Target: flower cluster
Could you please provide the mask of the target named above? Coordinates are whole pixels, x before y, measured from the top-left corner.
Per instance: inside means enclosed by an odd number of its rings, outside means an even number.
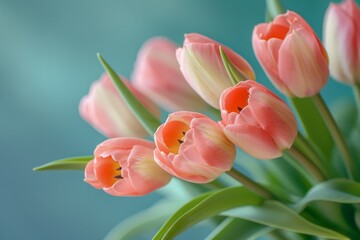
[[[159,106],[171,113],[165,122],[159,126],[154,135],[154,144],[141,139],[147,135],[145,129],[122,98],[106,73],[92,86],[89,94],[82,99],[80,106],[80,112],[83,118],[108,137],[113,138],[102,143],[96,148],[93,160],[89,162],[86,168],[85,181],[97,188],[101,188],[113,195],[141,195],[152,191],[169,183],[170,175],[195,183],[206,183],[214,180],[223,173],[231,170],[235,157],[235,145],[257,159],[272,159],[282,156],[284,151],[290,149],[298,133],[298,129],[295,116],[285,102],[264,86],[255,81],[255,74],[249,63],[241,56],[228,47],[198,33],[185,34],[183,46],[179,47],[168,39],[159,37],[148,40],[139,51],[131,82],[121,79],[139,101],[159,120],[160,114]],[[329,73],[328,66],[329,58],[321,42],[309,24],[297,13],[290,11],[279,15],[269,23],[262,23],[254,27],[252,39],[253,47],[256,57],[271,81],[285,95],[299,98],[315,96],[327,82]],[[325,46],[330,49],[331,69],[336,78],[352,84],[359,79],[359,46],[353,46],[359,42],[360,25],[354,18],[360,15],[359,10],[353,1],[349,0],[342,5],[332,5],[327,12],[325,24]],[[241,79],[235,86],[225,66],[220,47]],[[221,120],[217,122],[207,116],[197,112],[211,107],[220,110]]]
[[[152,38],[145,42],[138,54],[130,81],[116,74],[100,55],[99,59],[107,71],[91,87],[89,94],[82,99],[79,107],[81,116],[96,129],[109,138],[97,146],[91,159],[86,159],[85,182],[114,196],[137,196],[144,195],[163,187],[174,177],[196,184],[215,184],[220,190],[196,198],[173,216],[158,234],[170,238],[193,223],[235,207],[264,204],[258,209],[253,208],[247,211],[227,211],[223,215],[256,222],[259,232],[266,230],[259,228],[260,223],[267,227],[334,239],[360,239],[360,186],[359,159],[353,156],[360,156],[358,144],[354,147],[346,140],[319,93],[326,84],[330,75],[338,81],[352,86],[357,97],[359,120],[360,112],[360,10],[354,0],[345,0],[340,4],[331,4],[325,15],[324,24],[323,43],[308,23],[298,14],[292,11],[273,14],[273,21],[256,25],[252,34],[252,46],[257,59],[271,82],[293,105],[292,109],[278,96],[256,80],[253,68],[243,57],[228,47],[210,38],[197,33],[186,34],[182,47],[163,37]],[[276,172],[267,171],[271,183],[266,186],[248,177],[236,169],[237,148],[252,158],[263,160],[282,158],[274,161],[289,159],[290,164],[282,162],[278,165],[282,167]],[[216,180],[225,173],[239,181],[244,188],[225,188]],[[324,201],[339,203],[326,214],[323,207],[316,207],[302,216],[302,212],[314,201]],[[235,195],[241,192],[246,196],[242,202],[236,197],[222,198],[223,204],[215,204],[226,191]],[[283,170],[287,171],[290,188],[277,174]],[[269,215],[277,211],[282,217],[271,223]],[[200,204],[210,204],[211,211],[205,215]],[[313,217],[306,218],[311,212],[325,215],[319,220]],[[161,122],[161,112],[169,113],[165,121]],[[299,131],[298,121],[302,123],[305,134]],[[334,226],[334,232],[322,226]],[[345,209],[342,204],[355,204]],[[293,112],[297,110],[298,120]],[[274,182],[280,186],[270,186]],[[188,220],[194,222],[180,224]],[[250,225],[246,221],[242,227]],[[255,212],[260,209],[261,215]],[[60,164],[70,164],[65,161]]]

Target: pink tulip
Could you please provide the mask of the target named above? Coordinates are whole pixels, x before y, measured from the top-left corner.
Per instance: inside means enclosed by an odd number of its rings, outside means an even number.
[[[164,170],[173,175],[184,180],[197,183],[206,183],[212,181],[221,174],[231,169],[235,156],[235,146],[226,138],[218,124],[206,116],[199,113],[182,111],[170,114],[166,122],[159,127],[154,135],[156,147],[154,152],[155,160]]]
[[[225,90],[221,97],[220,102],[221,113],[222,119],[219,123],[222,127],[226,136],[234,143],[250,155],[259,159],[270,159],[282,156],[282,150],[290,148],[297,134],[297,126],[295,118],[288,106],[282,100],[269,90],[260,84],[252,80],[248,80],[239,83],[235,86]]]
[[[196,33],[191,34],[186,34],[183,46],[184,47],[177,50],[177,59],[180,65],[180,68],[185,78],[192,88],[209,104],[213,107],[219,109],[219,105],[218,105],[221,93],[227,88],[233,85],[228,75],[224,66],[220,54],[219,49],[220,45],[232,63],[236,66],[238,70],[244,77],[244,79],[255,78],[254,72],[248,62],[229,48],[211,39]]]
[[[324,20],[324,44],[327,51],[328,51],[330,63],[330,74],[337,80],[349,84],[360,83],[360,10],[355,1],[353,0],[347,0],[342,3],[337,5],[332,3],[327,10]]]
[[[166,38],[159,37],[153,38],[145,42],[138,54],[132,79],[134,85],[148,97],[168,111],[170,112],[182,110],[191,110],[196,111],[206,109],[208,106],[189,85],[184,78],[180,70],[179,65],[176,59],[176,50],[177,46]]]
[[[143,137],[147,136],[147,133],[135,116],[126,105],[112,81],[107,74],[103,74],[100,79],[91,86],[89,94],[82,99],[79,107],[80,115],[91,125],[100,132],[109,138],[114,137]],[[155,116],[160,117],[160,110],[142,94],[133,87],[128,81],[124,80],[124,82],[133,93]]]
[[[303,18],[294,12],[288,11],[287,13],[278,16],[270,23],[263,23],[258,25],[254,28],[252,40],[254,50],[257,58],[270,79],[277,88],[283,93],[292,97],[309,97],[317,94],[326,83],[328,78],[328,62],[327,55],[321,43],[315,33]]]
[[[94,159],[87,164],[85,171],[85,181],[97,188],[102,189],[109,194],[116,196],[135,196],[147,194],[165,185],[171,180],[171,176],[160,168],[155,162],[153,158],[153,151],[155,147],[154,143],[145,140],[133,138],[113,138],[105,141],[98,145],[94,152]]]

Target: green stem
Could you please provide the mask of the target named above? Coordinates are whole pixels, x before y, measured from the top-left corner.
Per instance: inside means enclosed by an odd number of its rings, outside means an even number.
[[[284,7],[282,5],[280,0],[266,0],[266,4],[268,13],[269,13],[271,18],[274,19],[276,16],[281,14],[285,12]]]
[[[311,161],[298,149],[293,145],[291,148],[286,151],[285,152],[298,162],[302,166],[310,172],[316,179],[316,180],[320,182],[325,180],[326,179],[324,175],[316,165]]]
[[[357,174],[356,165],[354,164],[354,160],[353,160],[345,141],[335,121],[319,93],[311,98],[318,110],[322,116],[334,140],[334,141],[338,148],[343,158],[345,167],[347,171],[348,175],[351,180],[355,180],[353,179],[356,178]]]
[[[358,117],[358,121],[360,121],[360,83],[356,83],[353,85],[353,89],[355,100],[355,101],[357,108]]]
[[[218,180],[215,180],[206,184],[209,188],[214,190],[215,189],[220,189],[226,187],[225,185]]]
[[[333,175],[333,171],[328,161],[325,161],[323,157],[320,157],[318,153],[314,148],[303,135],[299,132],[295,140],[294,145],[297,149],[301,149],[305,156],[307,156],[316,166],[323,174],[326,178],[331,178]]]
[[[259,184],[255,182],[251,179],[244,175],[240,172],[233,168],[231,168],[231,170],[226,172],[227,174],[236,180],[249,189],[258,194],[266,199],[274,198],[274,195],[271,193],[269,191]]]

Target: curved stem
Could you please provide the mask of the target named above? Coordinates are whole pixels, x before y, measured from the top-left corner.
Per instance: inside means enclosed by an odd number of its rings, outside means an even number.
[[[274,195],[271,193],[269,191],[259,184],[255,182],[251,179],[244,175],[240,172],[233,168],[231,168],[231,170],[227,172],[226,173],[233,178],[249,189],[263,197],[267,199],[274,198]]]
[[[316,106],[323,118],[334,140],[334,141],[338,148],[343,158],[345,167],[347,171],[348,175],[351,180],[355,180],[354,179],[357,175],[356,165],[354,164],[354,160],[353,160],[345,141],[335,121],[327,107],[322,98],[319,94],[318,94],[314,96],[313,95],[312,100]]]
[[[292,146],[289,150],[285,151],[288,154],[294,159],[296,160],[306,169],[320,182],[325,180],[326,179],[324,175],[316,165],[311,161],[299,150],[294,146]]]
[[[358,117],[358,121],[360,121],[360,83],[357,83],[353,85],[353,89],[355,100],[355,101],[357,108]]]
[[[281,14],[285,12],[284,7],[282,5],[280,0],[266,0],[267,11],[269,12],[270,16],[272,19],[276,17],[276,16]]]
[[[301,150],[317,167],[323,174],[326,178],[331,178],[333,175],[333,171],[328,161],[325,161],[323,157],[319,156],[319,154],[303,135],[299,132],[295,140],[294,145],[297,149],[301,149]]]

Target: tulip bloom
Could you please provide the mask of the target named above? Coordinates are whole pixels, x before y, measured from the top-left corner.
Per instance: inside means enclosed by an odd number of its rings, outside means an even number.
[[[115,138],[109,139],[98,145],[94,152],[94,159],[87,164],[85,171],[85,181],[97,188],[101,188],[109,194],[116,196],[135,196],[147,194],[165,185],[171,180],[171,176],[159,167],[155,162],[153,158],[153,151],[155,147],[154,143],[145,140],[133,138]]]
[[[80,115],[91,125],[100,132],[109,138],[114,137],[143,137],[147,136],[147,132],[128,107],[124,101],[110,78],[107,74],[103,74],[102,77],[91,86],[89,94],[81,100],[79,108]],[[142,94],[138,91],[125,80],[123,81],[136,97],[156,116],[160,117],[160,110]]]
[[[349,84],[360,83],[360,10],[354,0],[347,0],[342,3],[337,5],[332,3],[327,10],[324,20],[324,44],[329,54],[330,66],[330,74],[337,80]]]
[[[176,51],[177,45],[165,38],[157,37],[158,38],[153,38],[145,42],[138,54],[132,79],[134,86],[157,104],[170,112],[182,110],[190,110],[194,111],[203,110],[209,106],[200,98],[200,97],[189,85],[184,78],[180,70],[179,65],[176,59]]]
[[[256,26],[253,31],[252,42],[255,55],[270,79],[279,90],[286,95],[293,97],[309,97],[317,94],[326,83],[328,78],[328,60],[326,52],[316,34],[303,18],[294,12],[289,11],[285,14],[278,15],[271,23],[263,23]]]
[[[240,82],[235,86],[226,89],[222,95],[220,100],[220,104],[222,120],[219,123],[222,127],[226,136],[234,143],[247,153],[252,156],[259,159],[270,159],[282,156],[282,150],[290,148],[297,134],[297,126],[295,118],[288,106],[277,96],[269,90],[260,84],[251,80]]]
[[[219,109],[219,105],[218,105],[221,93],[227,88],[233,85],[223,64],[219,49],[220,46],[237,69],[244,77],[244,79],[254,79],[255,75],[249,63],[229,48],[211,39],[199,34],[193,33],[191,34],[186,34],[183,46],[183,48],[179,48],[176,53],[180,68],[185,78],[192,88],[209,104],[213,107]]]
[[[206,116],[199,113],[182,111],[170,114],[166,122],[159,127],[154,135],[156,147],[154,152],[155,160],[164,170],[177,177],[191,182],[200,183],[206,183],[214,180],[221,174],[231,169],[235,156],[235,146],[226,138],[218,124]]]

